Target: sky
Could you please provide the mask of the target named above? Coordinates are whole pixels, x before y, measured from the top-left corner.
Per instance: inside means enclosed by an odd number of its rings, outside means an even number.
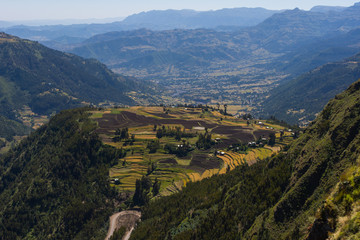
[[[144,11],[154,10],[177,9],[192,9],[201,11],[210,10],[215,10],[224,8],[247,7],[263,7],[269,9],[292,9],[297,7],[301,9],[307,10],[316,5],[337,6],[351,6],[360,0],[0,0],[0,20],[6,21],[27,20],[52,19],[97,19],[123,17]]]

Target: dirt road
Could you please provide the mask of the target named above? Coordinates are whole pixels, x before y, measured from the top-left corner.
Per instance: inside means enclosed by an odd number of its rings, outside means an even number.
[[[121,226],[125,226],[127,230],[127,231],[123,239],[128,240],[130,237],[131,233],[135,226],[136,222],[140,219],[141,215],[142,214],[138,211],[127,210],[129,211],[123,211],[115,214],[110,217],[110,224],[108,232],[106,237],[105,240],[107,240],[111,237],[115,230],[121,227]]]

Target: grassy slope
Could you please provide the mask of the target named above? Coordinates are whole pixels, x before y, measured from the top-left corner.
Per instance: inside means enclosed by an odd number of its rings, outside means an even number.
[[[113,209],[112,202],[107,200],[114,199],[114,193],[108,183],[108,168],[115,162],[120,152],[113,148],[103,145],[96,135],[92,133],[96,126],[88,118],[88,114],[83,110],[72,110],[63,112],[53,118],[49,123],[33,133],[26,139],[0,159],[0,235],[2,239],[28,239],[103,239],[107,230],[106,222]]]
[[[358,160],[360,141],[359,131],[360,127],[360,98],[360,80],[328,104],[314,123],[287,151],[272,159],[258,163],[248,168],[244,167],[238,168],[226,175],[217,176],[198,183],[191,184],[180,193],[151,203],[144,210],[143,220],[133,235],[132,239],[155,239],[166,236],[170,239],[231,239],[243,237],[247,239],[315,239],[326,239],[327,231],[336,230],[329,228],[331,219],[340,220],[333,214],[322,214],[316,219],[318,209],[324,208],[324,201],[339,182],[339,176],[353,168],[358,169]],[[350,211],[354,209],[354,205],[359,202],[359,195],[353,192],[358,189],[354,175],[348,191],[353,200],[349,204]],[[355,217],[343,227],[344,235],[352,232],[357,221]],[[349,200],[338,201],[339,208]]]
[[[352,167],[358,168],[359,161],[358,161],[360,141],[360,137],[359,133],[360,127],[360,107],[359,103],[360,99],[360,80],[352,85],[343,93],[338,95],[331,101],[328,104],[314,123],[298,141],[292,146],[288,152],[288,156],[295,160],[293,165],[294,169],[288,189],[282,198],[269,212],[269,216],[265,218],[259,217],[252,230],[248,232],[247,236],[251,236],[262,229],[268,231],[269,235],[274,239],[279,236],[285,238],[287,234],[303,236],[307,234],[307,228],[312,226],[316,211],[323,206],[322,201],[328,197],[332,189],[339,183],[340,177],[348,169]],[[324,237],[327,231],[316,229],[320,231],[319,235],[310,235],[309,239],[326,239],[320,235],[321,231]],[[329,231],[333,230],[330,226]],[[315,223],[315,228],[318,227]]]

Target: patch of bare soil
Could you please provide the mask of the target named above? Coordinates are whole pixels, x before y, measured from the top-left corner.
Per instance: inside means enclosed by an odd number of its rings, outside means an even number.
[[[191,129],[194,127],[198,127],[200,126],[208,128],[213,128],[217,126],[216,124],[209,123],[205,121],[199,120],[192,120],[174,119],[170,118],[166,119],[158,119],[136,114],[131,112],[124,111],[118,114],[103,114],[103,117],[95,120],[98,122],[99,127],[96,131],[100,134],[111,134],[115,129],[120,128],[127,127],[129,128],[134,127],[138,127],[152,125],[163,125],[168,124],[183,125],[187,129]]]

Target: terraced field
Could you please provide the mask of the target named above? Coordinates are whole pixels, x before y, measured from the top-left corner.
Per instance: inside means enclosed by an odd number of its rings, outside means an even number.
[[[273,132],[279,139],[281,126],[257,125],[253,120],[249,125],[244,121],[231,116],[224,116],[214,109],[186,108],[144,107],[132,107],[128,108],[109,109],[92,111],[92,119],[98,123],[97,132],[105,143],[127,151],[126,157],[119,159],[118,164],[112,168],[109,173],[113,186],[124,191],[134,191],[136,179],[140,179],[144,174],[154,182],[156,178],[161,184],[159,196],[169,195],[180,190],[189,182],[199,181],[217,174],[223,174],[242,164],[252,164],[272,155],[275,151],[279,151],[282,145],[268,146],[265,141]],[[211,146],[206,149],[200,148],[196,145],[200,135],[210,135]],[[116,132],[126,128],[128,132],[127,138],[115,142]],[[172,145],[176,152],[184,146],[188,149],[185,154],[170,153],[166,145]],[[159,137],[158,132],[160,128],[164,133],[177,132],[181,137],[166,135]],[[255,142],[260,144],[247,148],[248,142]],[[246,147],[242,151],[238,151],[233,145]],[[156,149],[150,150],[152,144],[156,144]],[[264,143],[259,143],[261,138]]]

